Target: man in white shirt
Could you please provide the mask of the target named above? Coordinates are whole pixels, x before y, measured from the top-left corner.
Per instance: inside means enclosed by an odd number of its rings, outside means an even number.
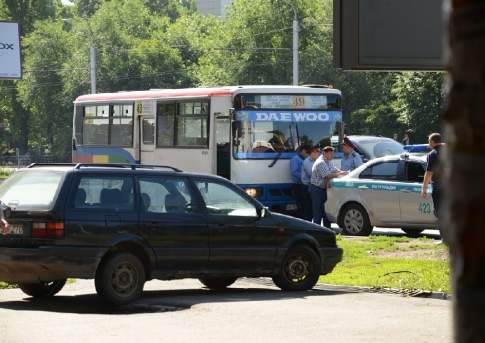
[[[347,171],[343,171],[335,167],[332,162],[331,162],[334,156],[334,148],[330,146],[323,147],[323,155],[318,158],[313,165],[309,188],[312,202],[312,221],[320,226],[323,218],[323,226],[329,228],[332,226],[326,215],[325,210],[325,203],[327,199],[327,189],[329,186],[329,181],[333,178],[342,176],[347,174]]]

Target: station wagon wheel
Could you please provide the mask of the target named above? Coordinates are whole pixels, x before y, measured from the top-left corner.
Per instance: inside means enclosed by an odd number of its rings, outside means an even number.
[[[344,234],[350,235],[363,236],[368,236],[372,232],[372,228],[367,212],[360,204],[352,203],[345,206],[341,211],[339,218],[338,223]]]
[[[34,283],[20,283],[19,288],[26,294],[35,298],[40,297],[49,297],[54,295],[58,293],[64,286],[67,280],[63,278],[62,280],[58,280],[46,282]]]
[[[209,277],[205,277],[199,278],[199,281],[205,286],[210,289],[217,290],[225,289],[226,288],[235,282],[238,279],[235,277],[213,277],[207,276]]]
[[[301,291],[311,289],[316,283],[320,274],[321,268],[320,259],[313,249],[307,246],[299,245],[290,249],[283,260],[279,274],[273,277],[273,280],[276,285],[283,290],[288,291]]]
[[[110,257],[105,261],[100,266],[95,279],[96,289],[99,295],[108,302],[115,305],[122,305],[133,301],[141,296],[146,277],[144,267],[139,258],[129,253],[119,253]]]

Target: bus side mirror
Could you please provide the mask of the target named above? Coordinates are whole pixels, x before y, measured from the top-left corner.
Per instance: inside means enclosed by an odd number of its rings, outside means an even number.
[[[77,150],[76,143],[76,141],[74,137],[72,140],[72,150]]]

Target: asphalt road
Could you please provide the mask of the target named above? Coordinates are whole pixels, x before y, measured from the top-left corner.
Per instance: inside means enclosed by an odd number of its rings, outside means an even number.
[[[135,303],[119,309],[104,306],[95,295],[93,281],[80,280],[67,286],[56,296],[50,300],[34,301],[18,290],[0,290],[0,343],[35,342],[63,343],[114,342],[212,342],[270,343],[295,342],[343,342],[402,343],[438,342],[443,343],[452,341],[451,322],[451,302],[446,300],[403,297],[398,295],[365,293],[345,288],[324,288],[307,292],[285,293],[278,290],[265,280],[242,279],[225,291],[215,292],[205,289],[195,280],[186,280],[166,282],[154,281],[146,283],[144,297]]]

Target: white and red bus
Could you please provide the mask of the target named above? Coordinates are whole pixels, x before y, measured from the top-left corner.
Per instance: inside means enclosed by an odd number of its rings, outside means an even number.
[[[92,163],[132,163],[168,165],[187,171],[215,174],[230,179],[273,210],[291,210],[295,207],[291,192],[291,180],[289,162],[297,147],[303,144],[331,145],[331,135],[341,135],[342,119],[341,92],[333,88],[302,86],[233,86],[229,87],[182,89],[167,89],[83,95],[77,98],[74,103],[73,162]]]

